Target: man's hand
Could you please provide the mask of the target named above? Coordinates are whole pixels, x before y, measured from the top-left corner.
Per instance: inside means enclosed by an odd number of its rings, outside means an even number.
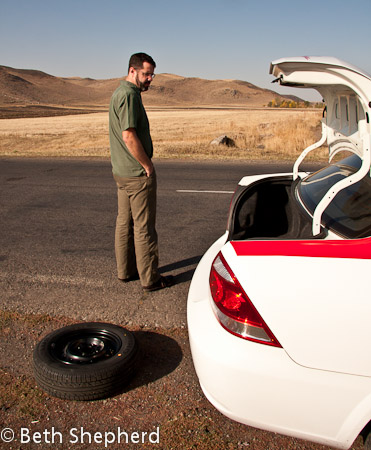
[[[147,177],[151,176],[152,175],[154,171],[154,167],[152,162],[150,160],[150,164],[149,166],[145,166],[142,164],[146,172]]]
[[[153,164],[151,160],[147,155],[142,145],[142,144],[137,135],[135,128],[130,128],[122,132],[122,137],[125,144],[128,149],[132,155],[142,166],[146,172],[146,175],[149,177],[154,172],[154,168]]]
[[[146,176],[148,177],[152,175],[154,171],[154,167],[152,162],[150,160],[150,164],[148,165],[141,164],[146,172]]]

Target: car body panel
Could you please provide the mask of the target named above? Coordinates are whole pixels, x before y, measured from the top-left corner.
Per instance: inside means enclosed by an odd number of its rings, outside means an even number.
[[[261,180],[266,179],[281,177],[292,177],[292,172],[284,172],[286,173],[271,174],[251,175],[243,177],[239,182],[240,187],[241,186],[249,186],[254,183]],[[307,175],[303,171],[302,175]]]
[[[360,343],[371,342],[371,328],[368,323],[371,312],[371,303],[359,300],[369,297],[369,281],[363,274],[371,272],[371,263],[369,259],[356,259],[352,258],[287,256],[281,254],[269,255],[272,251],[264,251],[270,247],[268,240],[263,247],[261,255],[254,254],[255,241],[251,241],[252,247],[251,255],[246,254],[237,256],[234,242],[223,247],[222,252],[232,270],[248,296],[280,343],[292,359],[299,364],[307,367],[366,376],[371,376],[371,359],[366,357],[361,358],[355,350]],[[329,248],[334,245],[344,241],[335,241],[328,244]],[[318,241],[326,248],[329,241]],[[311,273],[310,286],[306,276]],[[289,279],[282,274],[290,274]],[[274,249],[278,242],[272,243]],[[350,272],[352,280],[349,282]],[[292,246],[297,247],[293,241]]]
[[[210,306],[211,298],[208,286],[208,277],[210,270],[210,260],[224,247],[222,238],[213,245],[211,254],[201,260],[192,280],[188,302],[188,324],[190,344],[196,372],[205,395],[214,406],[229,418],[248,425],[344,449],[350,446],[371,415],[371,378],[307,368],[295,363],[285,350],[244,340],[233,335],[220,326]]]
[[[368,356],[368,344],[371,340],[371,300],[369,284],[371,269],[371,239],[369,232],[368,191],[368,182],[362,197],[356,181],[370,175],[371,157],[371,76],[355,67],[334,58],[320,57],[292,57],[271,62],[271,72],[282,85],[318,89],[327,104],[322,121],[322,136],[320,140],[303,150],[294,165],[292,173],[256,175],[242,178],[231,201],[227,230],[207,251],[196,268],[188,293],[187,316],[190,344],[196,372],[205,395],[217,409],[227,416],[244,424],[309,440],[326,445],[347,449],[367,425],[371,423],[371,360]],[[281,347],[275,347],[234,331],[219,323],[209,281],[213,261],[221,253],[231,280],[212,288],[222,303],[224,288],[232,301],[228,283],[238,290],[236,306],[247,296]],[[330,163],[341,150],[357,155],[361,161],[345,176],[331,181],[327,171],[322,174],[325,181],[313,206],[306,207],[297,187],[310,184],[312,180],[302,180],[307,174],[300,172],[300,166],[306,156],[324,144],[328,145]],[[344,202],[362,210],[356,217],[367,221],[358,236],[366,237],[350,239],[346,232],[334,227],[332,221],[353,218],[353,209],[345,217],[338,198],[345,198]],[[246,322],[231,313],[231,322],[249,323],[249,317],[245,317]],[[330,214],[331,208],[340,211],[340,216]],[[315,182],[310,186],[318,189]]]

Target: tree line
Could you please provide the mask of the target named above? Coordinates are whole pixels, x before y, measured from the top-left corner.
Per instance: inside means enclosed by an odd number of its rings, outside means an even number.
[[[324,107],[324,103],[320,102],[315,102],[317,103],[306,101],[299,102],[287,99],[282,99],[276,98],[268,103],[267,107],[284,108],[310,108],[308,107],[322,108]]]

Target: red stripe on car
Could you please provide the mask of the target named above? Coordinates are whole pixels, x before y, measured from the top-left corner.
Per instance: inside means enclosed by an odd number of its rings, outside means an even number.
[[[371,237],[351,240],[316,240],[294,241],[232,241],[231,244],[236,252],[237,256],[287,256],[310,257],[339,258],[371,259]]]

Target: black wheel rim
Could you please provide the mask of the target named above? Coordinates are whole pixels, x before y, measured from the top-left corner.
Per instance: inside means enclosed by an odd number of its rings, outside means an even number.
[[[95,331],[87,330],[81,330],[69,333],[52,342],[51,347],[51,352],[54,358],[66,364],[76,364],[80,365],[87,364],[92,364],[106,360],[116,355],[121,347],[121,339],[116,335],[105,330],[99,330]]]

